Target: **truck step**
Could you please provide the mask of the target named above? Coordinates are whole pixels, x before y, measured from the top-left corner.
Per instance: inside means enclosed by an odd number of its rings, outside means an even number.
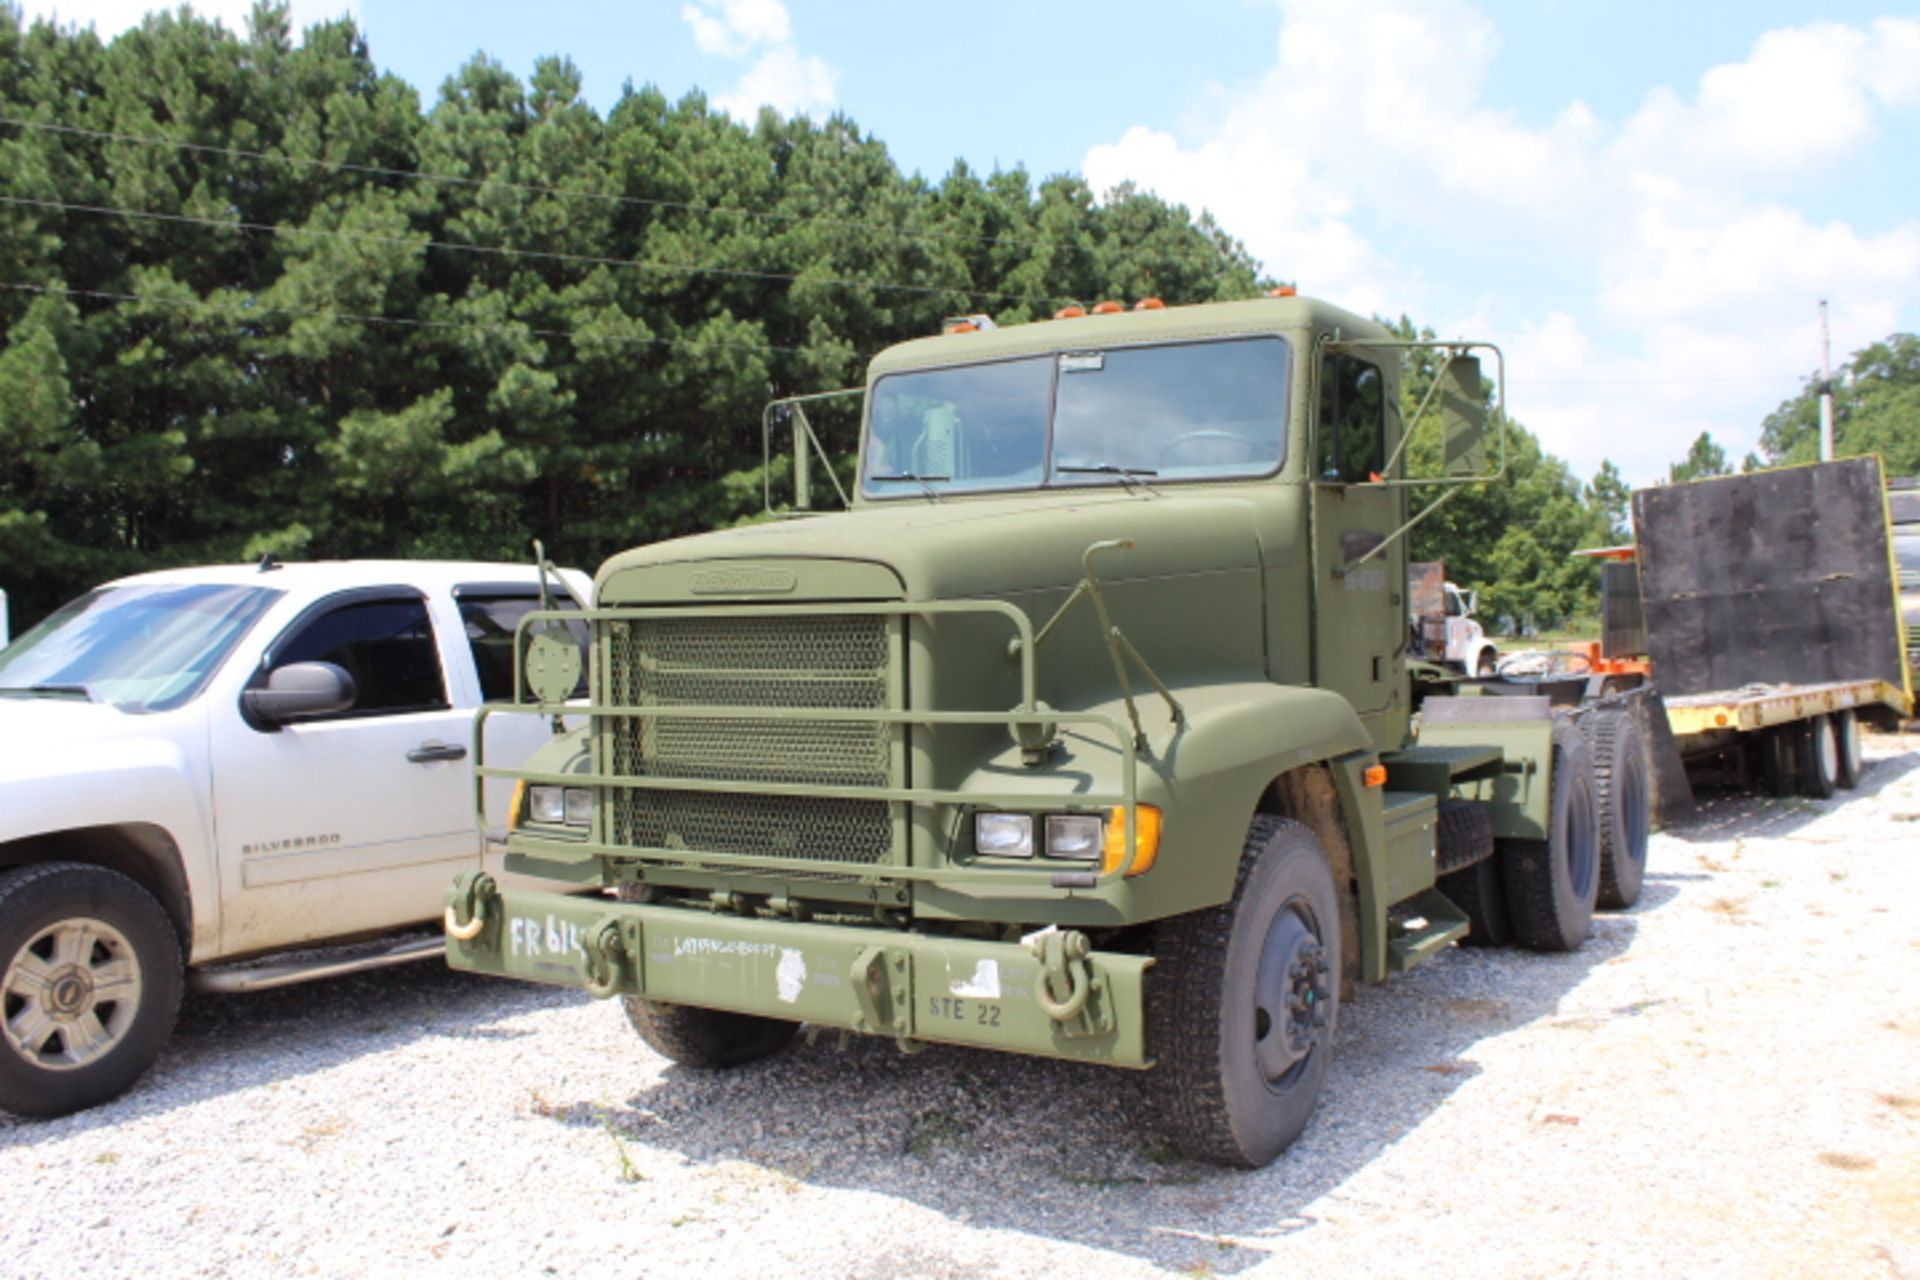
[[[1456,906],[1437,890],[1428,890],[1396,906],[1389,919],[1388,965],[1390,972],[1403,973],[1412,969],[1467,935],[1470,924]]]
[[[257,991],[444,956],[445,936],[437,930],[429,934],[412,934],[376,942],[317,948],[297,953],[284,953],[260,960],[196,969],[189,972],[189,984],[194,991],[227,994]]]
[[[1388,771],[1388,786],[1394,790],[1423,791],[1438,795],[1446,795],[1456,779],[1477,774],[1482,771],[1497,772],[1502,760],[1501,748],[1489,745],[1417,744],[1400,750],[1383,753],[1380,758]]]

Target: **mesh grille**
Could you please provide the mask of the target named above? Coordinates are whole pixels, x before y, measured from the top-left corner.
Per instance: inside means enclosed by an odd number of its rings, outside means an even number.
[[[718,794],[630,790],[615,795],[613,833],[616,843],[834,862],[874,863],[885,859],[894,839],[890,805],[880,801],[751,795],[753,783],[886,787],[892,774],[894,727],[839,720],[806,722],[690,716],[614,722],[611,732],[611,768],[618,776],[723,780],[739,783],[741,793]],[[612,623],[607,695],[609,705],[847,710],[879,710],[888,707],[888,631],[883,616],[783,614],[752,618],[661,618]]]

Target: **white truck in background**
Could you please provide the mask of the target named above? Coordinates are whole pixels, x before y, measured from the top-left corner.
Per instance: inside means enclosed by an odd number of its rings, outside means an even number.
[[[1491,677],[1496,673],[1499,651],[1476,619],[1478,591],[1464,590],[1446,579],[1444,562],[1435,561],[1408,564],[1409,610],[1414,655],[1422,660],[1441,665],[1472,677]]]
[[[183,988],[246,991],[441,954],[441,935],[404,936],[437,917],[451,877],[498,860],[475,823],[471,738],[478,705],[514,697],[516,622],[548,593],[555,608],[587,602],[591,582],[575,570],[539,575],[531,565],[362,561],[282,565],[269,559],[259,565],[166,570],[109,583],[60,608],[0,653],[0,1109],[27,1116],[61,1116],[119,1095],[152,1063],[171,1032]],[[487,723],[486,759],[516,763],[548,738],[550,726],[528,717],[499,717]],[[489,797],[488,813],[510,811],[504,794]]]

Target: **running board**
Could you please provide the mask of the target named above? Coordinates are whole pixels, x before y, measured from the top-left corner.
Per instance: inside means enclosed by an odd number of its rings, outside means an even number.
[[[189,974],[189,986],[197,992],[231,994],[261,991],[319,979],[373,970],[443,956],[445,944],[444,936],[416,937],[370,952],[364,950],[317,952],[299,960],[274,959],[209,969],[196,969]]]
[[[1389,922],[1388,967],[1391,972],[1403,973],[1416,967],[1467,934],[1470,926],[1463,913],[1438,890],[1428,890],[1394,906]]]

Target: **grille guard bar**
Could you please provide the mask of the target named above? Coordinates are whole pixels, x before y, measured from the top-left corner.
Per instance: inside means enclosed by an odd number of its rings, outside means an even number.
[[[594,724],[607,719],[677,719],[895,724],[1015,726],[1035,722],[1100,730],[1111,740],[1121,766],[1120,791],[1062,793],[1054,802],[1081,810],[1124,808],[1127,854],[1119,866],[1096,874],[1092,887],[1111,886],[1130,874],[1137,851],[1137,760],[1130,733],[1116,718],[1101,713],[1042,710],[1036,703],[1035,641],[1030,619],[1005,601],[938,601],[811,605],[627,607],[530,611],[519,619],[514,638],[515,699],[510,703],[488,703],[478,711],[473,729],[475,819],[486,832],[485,780],[498,777],[543,785],[756,795],[1029,809],[1052,798],[1038,793],[783,783],[704,778],[631,777],[596,773],[550,774],[486,764],[484,723],[494,714],[586,717]],[[762,620],[783,613],[808,616],[935,616],[945,614],[995,614],[1007,621],[1016,635],[1010,650],[1020,663],[1021,704],[1010,711],[876,710],[682,705],[622,707],[543,702],[523,698],[524,650],[529,630],[539,624],[742,617]],[[546,850],[587,856],[669,861],[702,869],[751,870],[774,875],[823,871],[856,883],[939,880],[943,884],[986,883],[1015,888],[1055,888],[1051,878],[1068,869],[1057,861],[1041,867],[918,867],[892,863],[851,863],[787,856],[721,853],[696,849],[604,843],[587,839],[544,842]]]

